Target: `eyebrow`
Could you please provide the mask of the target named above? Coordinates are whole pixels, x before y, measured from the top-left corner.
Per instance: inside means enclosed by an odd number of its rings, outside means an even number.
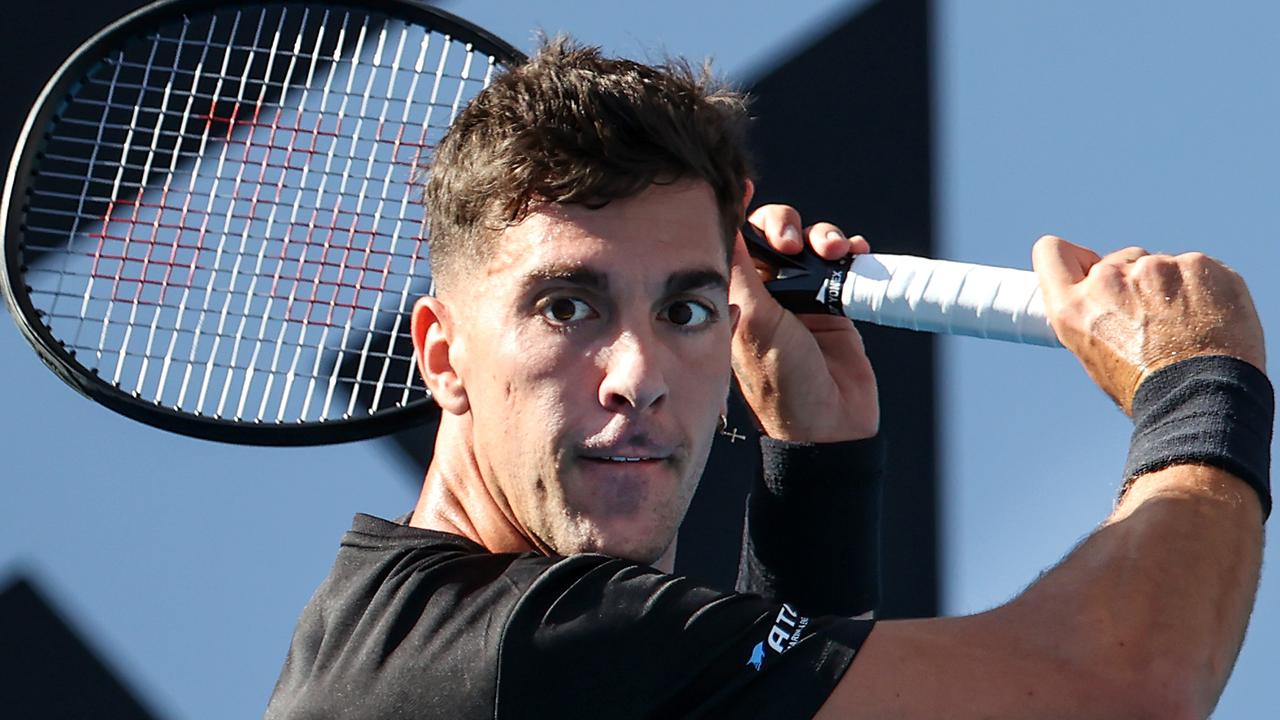
[[[594,269],[578,266],[562,267],[554,266],[536,268],[525,277],[525,284],[530,285],[542,282],[556,282],[583,287],[601,292],[607,291],[609,285],[607,275]]]
[[[693,269],[673,273],[666,281],[664,294],[672,295],[703,288],[728,289],[728,280],[724,273],[714,269]]]
[[[609,285],[607,274],[588,267],[576,266],[564,267],[551,266],[534,269],[526,276],[525,283],[529,285],[547,282],[555,282],[587,288],[602,293],[607,292]],[[699,268],[675,272],[668,277],[664,285],[664,295],[672,295],[704,288],[728,289],[728,280],[724,272],[708,268]]]

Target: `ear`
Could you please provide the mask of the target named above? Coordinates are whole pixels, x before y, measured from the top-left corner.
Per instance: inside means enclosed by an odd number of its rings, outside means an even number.
[[[753,180],[750,178],[745,178],[745,189],[742,207],[743,207],[743,217],[745,218],[751,202],[754,196],[755,189]]]
[[[462,380],[453,364],[452,352],[457,350],[452,319],[446,306],[438,297],[426,296],[418,300],[413,309],[411,319],[411,330],[415,359],[420,373],[435,402],[445,411],[458,416],[469,411],[469,403]]]

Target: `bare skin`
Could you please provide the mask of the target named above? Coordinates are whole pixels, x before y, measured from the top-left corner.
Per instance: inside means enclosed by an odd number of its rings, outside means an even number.
[[[702,183],[678,183],[592,209],[579,206],[545,206],[498,235],[495,255],[466,282],[416,304],[412,328],[421,372],[443,411],[434,454],[411,524],[466,536],[493,551],[600,552],[672,569],[677,531],[701,474],[729,390],[730,359],[766,432],[789,439],[836,440],[874,435],[878,421],[874,378],[855,329],[846,320],[829,329],[818,319],[811,330],[771,300],[739,238],[730,268],[710,187]],[[796,238],[806,237],[827,258],[867,249],[865,239],[850,240],[829,223],[803,229],[793,208],[767,205],[751,216],[766,238],[786,251],[797,252]],[[673,288],[672,282],[694,271],[703,279]],[[799,405],[820,399],[824,406],[799,413]],[[792,389],[779,404],[778,385]]]
[[[784,310],[767,292],[755,267],[740,236],[735,247],[731,301],[742,309],[742,317],[733,339],[733,368],[744,397],[764,432],[771,437],[792,441],[829,442],[867,438],[876,435],[880,423],[876,380],[859,334],[850,321],[831,315],[795,315]],[[792,207],[774,205],[760,208],[748,219],[780,252],[795,253],[802,249],[800,216]],[[829,223],[817,223],[804,232],[812,248],[823,258],[836,259],[849,253],[869,253],[870,245],[860,235],[847,240],[840,229]]]
[[[465,287],[415,307],[413,334],[423,375],[445,412],[433,461],[412,524],[464,535],[493,551],[603,552],[671,569],[675,534],[699,474],[727,391],[729,360],[764,431],[792,440],[831,441],[866,437],[878,431],[879,412],[873,376],[856,330],[840,319],[801,319],[784,312],[764,291],[758,270],[738,243],[732,267],[726,267],[707,187],[684,183],[595,209],[548,208],[500,234],[502,251]],[[1232,475],[1212,468],[1182,464],[1140,477],[1108,520],[1060,564],[1003,607],[972,617],[880,623],[817,716],[824,718],[1202,718],[1211,713],[1239,650],[1257,586],[1262,544],[1261,512],[1256,495]],[[1265,368],[1261,330],[1247,290],[1236,274],[1202,255],[1149,256],[1133,248],[1105,257],[1048,236],[1036,244],[1034,259],[1054,329],[1102,389],[1128,411],[1136,385],[1155,368],[1197,354],[1228,354]],[[802,230],[794,209],[770,205],[750,218],[777,249],[794,253],[805,240],[826,258],[868,249],[825,223]],[[669,293],[670,278],[692,267],[731,277],[727,291],[713,281],[684,293]],[[551,257],[607,278],[608,291],[537,268]],[[705,304],[717,317],[691,334],[673,334],[690,314],[672,309],[686,300]],[[602,450],[629,456],[619,468],[592,456]],[[567,333],[547,332],[566,318],[581,325]],[[547,298],[572,301],[552,313]],[[511,288],[531,288],[533,303]],[[530,278],[560,278],[547,287]]]
[[[1263,541],[1260,504],[1254,491],[1222,469],[1180,464],[1138,478],[1109,519],[1062,562],[1007,605],[973,617],[881,623],[820,712],[818,718],[1205,718],[1213,711],[1242,643],[1258,582]],[[1228,354],[1265,368],[1262,334],[1249,294],[1238,275],[1203,255],[1153,256],[1133,247],[1101,258],[1089,250],[1047,235],[1035,245],[1034,261],[1054,330],[1100,386],[1127,410],[1140,379],[1166,363],[1202,354]]]

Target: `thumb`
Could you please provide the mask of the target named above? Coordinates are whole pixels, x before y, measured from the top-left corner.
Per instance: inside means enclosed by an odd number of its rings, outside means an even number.
[[[1074,244],[1052,235],[1044,235],[1037,240],[1032,251],[1032,263],[1047,304],[1055,306],[1071,286],[1077,284],[1087,276],[1090,268],[1100,260],[1099,256],[1091,250]]]

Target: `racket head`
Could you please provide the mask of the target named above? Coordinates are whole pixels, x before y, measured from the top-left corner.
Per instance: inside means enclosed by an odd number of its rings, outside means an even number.
[[[400,0],[271,3],[163,0],[127,15],[83,44],[51,78],[28,117],[8,172],[0,213],[4,259],[0,275],[7,306],[23,334],[51,370],[80,393],[130,418],[186,435],[242,444],[303,446],[375,437],[430,420],[439,413],[413,367],[407,312],[430,285],[419,183],[435,143],[457,113],[500,69],[524,62],[524,55],[489,32],[425,4]],[[402,377],[386,378],[393,364]]]

